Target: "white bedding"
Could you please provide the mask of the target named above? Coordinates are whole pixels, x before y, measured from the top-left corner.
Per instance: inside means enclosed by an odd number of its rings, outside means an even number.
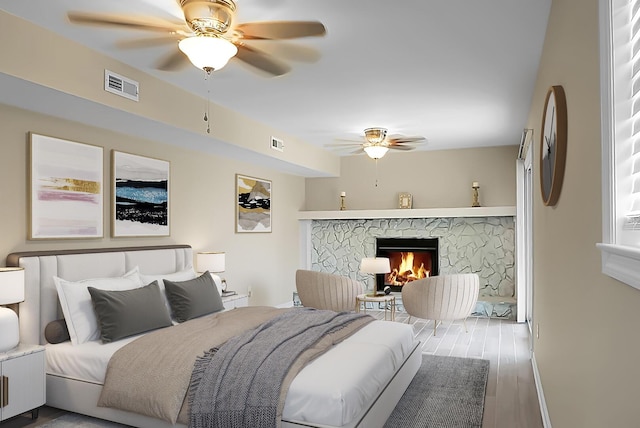
[[[319,424],[341,426],[350,422],[360,413],[365,403],[370,403],[399,367],[411,350],[414,342],[412,329],[409,325],[385,321],[374,321],[311,363],[298,374],[290,386],[283,413],[283,419],[290,421],[309,421]],[[136,336],[111,343],[89,342],[79,345],[73,345],[69,342],[47,346],[46,356],[47,362],[47,373],[87,382],[103,384],[109,358],[121,347],[134,340]],[[355,360],[352,355],[361,355]]]

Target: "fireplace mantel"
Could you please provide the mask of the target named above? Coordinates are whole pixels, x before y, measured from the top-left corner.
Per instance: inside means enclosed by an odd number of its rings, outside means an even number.
[[[298,220],[318,220],[341,219],[380,219],[403,218],[441,218],[464,217],[503,217],[516,215],[516,206],[501,206],[499,207],[470,207],[448,208],[406,209],[363,210],[325,211],[300,211],[298,215]]]

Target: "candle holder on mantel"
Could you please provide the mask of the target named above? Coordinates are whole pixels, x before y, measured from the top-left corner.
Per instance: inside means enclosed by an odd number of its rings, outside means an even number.
[[[340,197],[340,209],[341,211],[346,210],[345,200],[346,198],[346,194],[345,192],[341,192]]]
[[[472,190],[473,188],[472,195],[472,207],[479,207],[481,206],[479,202],[479,190],[478,192],[479,187],[480,187],[478,182],[473,182],[472,185]]]

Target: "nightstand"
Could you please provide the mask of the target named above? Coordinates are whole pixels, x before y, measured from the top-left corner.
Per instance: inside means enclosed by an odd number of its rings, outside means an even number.
[[[38,418],[38,410],[46,402],[45,389],[45,347],[38,345],[20,345],[8,351],[0,353],[0,386],[0,422],[17,415],[30,411],[33,419]]]
[[[248,294],[236,294],[230,296],[222,297],[222,301],[225,309],[232,309],[237,307],[241,307],[248,306]]]

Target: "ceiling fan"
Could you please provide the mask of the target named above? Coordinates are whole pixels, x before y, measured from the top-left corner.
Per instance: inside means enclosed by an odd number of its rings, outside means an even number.
[[[283,21],[235,23],[236,3],[232,0],[177,0],[184,14],[184,22],[177,22],[156,17],[121,15],[107,15],[95,13],[75,12],[68,12],[69,21],[76,24],[100,25],[159,32],[159,36],[121,42],[118,47],[125,48],[148,47],[177,42],[178,48],[156,66],[159,70],[174,71],[187,64],[187,58],[197,67],[209,73],[225,66],[230,59],[234,58],[247,64],[272,76],[280,76],[290,71],[290,65],[255,47],[250,46],[252,40],[286,40],[306,37],[323,36],[327,33],[324,25],[317,21]],[[287,46],[290,56],[303,60],[310,57],[303,47]]]
[[[382,158],[390,149],[394,150],[409,151],[415,149],[414,144],[419,144],[427,141],[423,136],[413,136],[413,137],[398,135],[387,135],[387,128],[372,127],[364,130],[364,141],[347,139],[337,139],[337,141],[347,141],[350,143],[344,143],[330,144],[326,146],[341,149],[345,149],[357,147],[351,154],[356,154],[365,153],[371,158],[376,160]]]

